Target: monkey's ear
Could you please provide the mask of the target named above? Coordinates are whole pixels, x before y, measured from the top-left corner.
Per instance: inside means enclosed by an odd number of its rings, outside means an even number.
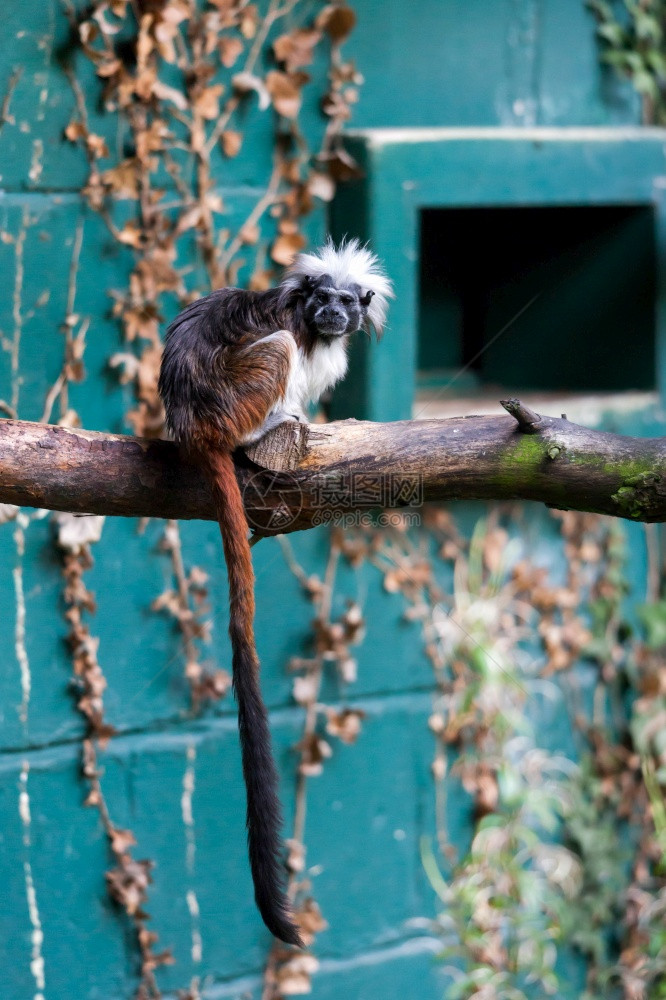
[[[316,284],[316,279],[312,274],[307,274],[303,276],[302,287],[304,292],[309,293],[313,290]]]
[[[369,289],[364,296],[358,298],[361,305],[366,308],[369,306],[372,298],[375,294],[375,292]]]

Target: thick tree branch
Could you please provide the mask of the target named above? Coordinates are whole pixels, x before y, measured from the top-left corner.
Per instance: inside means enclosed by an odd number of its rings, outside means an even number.
[[[272,534],[302,529],[331,519],[382,506],[401,507],[452,499],[535,500],[557,507],[604,513],[642,521],[666,521],[666,438],[639,439],[592,431],[562,419],[540,416],[514,399],[503,403],[511,417],[474,417],[379,424],[351,420],[323,425],[285,425],[235,457],[249,522],[259,533]],[[10,420],[0,420],[0,502],[95,514],[215,519],[208,490],[198,470],[181,457],[175,444]]]

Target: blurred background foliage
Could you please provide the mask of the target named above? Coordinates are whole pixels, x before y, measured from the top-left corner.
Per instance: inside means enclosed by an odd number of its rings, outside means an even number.
[[[599,23],[597,31],[603,47],[603,61],[610,66],[622,77],[628,79],[641,97],[643,108],[643,120],[645,124],[665,125],[666,121],[666,51],[664,41],[664,34],[666,27],[666,5],[660,0],[625,0],[622,4],[610,3],[605,0],[590,0],[590,6],[598,18]]]

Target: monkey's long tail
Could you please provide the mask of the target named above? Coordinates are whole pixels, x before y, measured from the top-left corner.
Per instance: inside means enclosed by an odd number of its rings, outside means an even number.
[[[298,931],[292,920],[284,886],[283,868],[280,860],[281,848],[280,830],[282,821],[278,790],[278,776],[272,753],[269,723],[259,684],[259,665],[256,652],[253,627],[254,611],[254,577],[247,533],[248,527],[231,454],[225,450],[206,453],[204,462],[212,487],[221,534],[229,582],[233,685],[237,701],[242,762],[247,795],[247,829],[250,865],[254,884],[256,903],[264,922],[273,935],[286,943],[303,947]]]

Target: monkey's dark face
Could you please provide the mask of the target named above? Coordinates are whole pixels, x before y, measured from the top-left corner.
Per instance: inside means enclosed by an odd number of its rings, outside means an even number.
[[[338,288],[327,274],[314,281],[310,279],[305,282],[305,318],[310,328],[320,336],[327,338],[334,338],[355,332],[363,326],[367,316],[367,303],[363,302],[360,288],[356,285]]]

